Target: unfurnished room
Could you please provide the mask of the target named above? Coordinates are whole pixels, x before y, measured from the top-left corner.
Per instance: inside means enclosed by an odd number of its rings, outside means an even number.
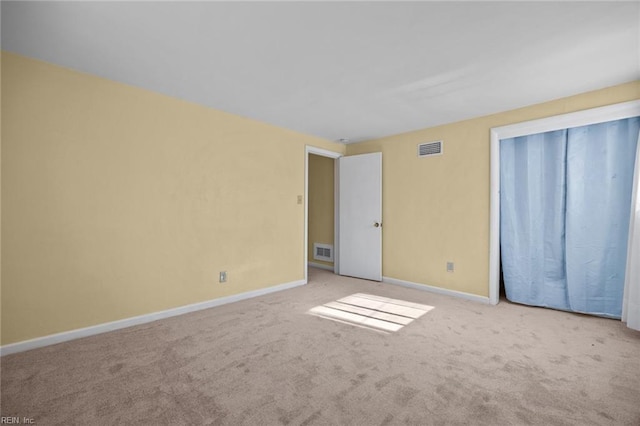
[[[640,1],[553,2],[222,1],[1,1],[0,424],[63,425],[541,425],[640,425]]]

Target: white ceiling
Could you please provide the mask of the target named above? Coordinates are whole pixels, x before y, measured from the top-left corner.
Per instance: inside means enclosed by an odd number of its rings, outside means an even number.
[[[347,138],[352,142],[418,129],[507,110],[639,79],[640,75],[640,2],[276,2],[23,2],[1,2],[3,49],[82,71],[331,140]]]

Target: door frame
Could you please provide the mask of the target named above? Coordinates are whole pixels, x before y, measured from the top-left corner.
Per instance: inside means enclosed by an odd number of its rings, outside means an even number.
[[[501,260],[500,259],[500,140],[504,139],[570,128],[640,116],[640,100],[631,101],[554,116],[546,118],[523,122],[500,127],[491,128],[491,136],[490,155],[491,159],[490,182],[490,221],[489,258],[489,299],[491,304],[495,305],[499,302]],[[637,171],[640,165],[635,164]]]
[[[338,265],[339,237],[338,233],[339,203],[339,196],[338,189],[339,177],[338,168],[336,162],[337,159],[344,156],[344,154],[308,145],[305,145],[305,177],[304,200],[304,282],[308,283],[308,250],[309,238],[308,233],[309,205],[308,201],[309,183],[309,155],[312,154],[334,159],[334,274],[338,269]]]

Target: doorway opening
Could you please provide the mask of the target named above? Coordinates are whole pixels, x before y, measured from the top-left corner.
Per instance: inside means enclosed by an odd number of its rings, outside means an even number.
[[[335,169],[335,160],[331,158],[309,153],[308,165],[308,237],[307,248],[308,266],[334,271],[334,253],[335,193],[334,181]]]
[[[342,157],[342,154],[314,147],[307,146],[305,152],[305,201],[304,260],[304,280],[308,281],[308,267],[311,266],[329,270],[335,273],[338,269],[338,214],[339,208],[337,195],[338,173],[336,159]]]

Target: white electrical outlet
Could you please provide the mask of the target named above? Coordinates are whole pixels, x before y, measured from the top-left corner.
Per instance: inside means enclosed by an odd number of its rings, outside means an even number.
[[[225,271],[221,271],[219,274],[219,282],[221,283],[225,283],[227,280],[227,272]]]
[[[454,263],[452,262],[447,262],[447,272],[454,272]]]

